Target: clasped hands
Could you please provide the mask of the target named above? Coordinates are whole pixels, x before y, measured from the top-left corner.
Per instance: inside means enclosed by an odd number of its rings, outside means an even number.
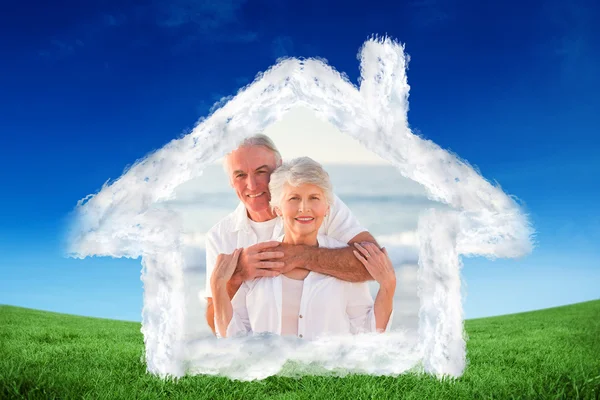
[[[245,248],[236,249],[232,254],[219,254],[211,278],[211,282],[225,284],[230,281],[235,284],[240,284],[244,281],[262,277],[274,277],[288,272],[296,268],[305,268],[307,263],[306,252],[309,246],[287,244],[276,241],[259,243]],[[352,245],[354,255],[367,269],[374,280],[383,285],[395,287],[395,277],[394,270],[385,248],[381,249],[373,243],[363,242]]]
[[[240,283],[244,281],[254,279],[258,277],[273,277],[282,273],[286,273],[302,265],[298,257],[302,251],[302,246],[295,246],[281,243],[277,241],[269,241],[260,243],[244,248],[236,249],[232,254],[219,254],[211,278],[214,281],[226,282],[230,280]]]

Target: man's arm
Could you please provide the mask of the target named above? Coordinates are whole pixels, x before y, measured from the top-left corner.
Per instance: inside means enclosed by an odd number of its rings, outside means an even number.
[[[379,247],[374,237],[368,232],[364,231],[353,237],[348,243],[351,246],[342,248],[326,248],[298,245],[291,245],[281,244],[283,252],[285,253],[283,260],[285,264],[284,271],[288,271],[295,268],[302,268],[323,274],[332,276],[345,281],[352,282],[365,282],[373,279],[362,263],[354,256],[353,252],[355,249],[354,243],[369,242],[374,244]]]
[[[352,282],[364,282],[373,279],[365,267],[353,254],[355,242],[370,242],[376,244],[375,238],[364,228],[354,216],[349,208],[338,196],[334,195],[334,201],[330,208],[330,216],[323,222],[325,235],[343,243],[348,243],[350,247],[332,249],[328,248],[322,248],[306,247],[301,250],[299,263],[295,264],[300,267],[335,277],[342,280]]]

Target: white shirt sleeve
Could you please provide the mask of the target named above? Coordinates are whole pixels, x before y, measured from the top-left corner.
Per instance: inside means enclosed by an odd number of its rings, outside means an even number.
[[[247,334],[252,331],[251,328],[247,306],[246,301],[246,297],[249,290],[248,284],[245,281],[234,296],[232,300],[233,315],[226,333],[228,337],[232,337]]]
[[[217,243],[215,239],[215,232],[209,231],[206,236],[205,244],[206,256],[206,273],[205,294],[205,298],[212,298],[212,292],[210,282],[210,280],[219,252],[217,248]]]
[[[324,222],[324,230],[323,234],[334,238],[344,243],[348,243],[353,237],[362,232],[367,231],[354,216],[349,209],[341,200],[337,195],[334,195],[334,202],[330,209],[329,215]]]
[[[350,330],[352,334],[358,334],[363,333],[376,332],[376,320],[374,310],[374,302],[369,290],[368,284],[366,283],[346,283],[346,287],[347,305],[346,310],[350,323]],[[384,331],[389,332],[393,315],[393,309]]]

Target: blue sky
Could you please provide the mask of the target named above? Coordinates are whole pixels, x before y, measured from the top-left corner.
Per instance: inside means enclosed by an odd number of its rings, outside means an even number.
[[[15,2],[3,5],[0,74],[0,170],[3,195],[0,199],[0,303],[103,317],[139,320],[142,303],[139,260],[63,259],[61,245],[66,218],[78,200],[99,190],[105,181],[119,177],[127,165],[192,128],[199,117],[206,115],[214,102],[235,92],[283,56],[320,56],[356,83],[359,76],[357,50],[372,33],[387,34],[405,43],[411,58],[407,77],[411,86],[409,120],[414,131],[476,165],[486,178],[498,181],[505,191],[521,198],[537,229],[538,249],[522,261],[465,259],[464,276],[469,287],[465,306],[466,318],[527,310],[600,298],[600,254],[596,241],[600,236],[600,210],[597,204],[600,187],[599,137],[600,41],[600,6],[595,1],[497,2],[424,0],[408,2],[302,2],[303,6],[280,1],[176,1],[104,1],[91,4],[76,2]]]

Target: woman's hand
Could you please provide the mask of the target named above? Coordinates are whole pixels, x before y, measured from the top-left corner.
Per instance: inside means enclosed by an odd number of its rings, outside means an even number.
[[[231,278],[236,269],[237,263],[240,255],[243,249],[240,248],[235,250],[232,254],[219,254],[217,258],[216,263],[211,276],[211,285],[213,286],[219,283],[226,284]]]
[[[367,242],[363,242],[363,244],[355,243],[354,244],[357,250],[353,250],[355,257],[359,259],[374,279],[379,283],[380,287],[393,293],[396,287],[396,281],[395,272],[393,266],[385,248],[379,249],[375,244]]]

